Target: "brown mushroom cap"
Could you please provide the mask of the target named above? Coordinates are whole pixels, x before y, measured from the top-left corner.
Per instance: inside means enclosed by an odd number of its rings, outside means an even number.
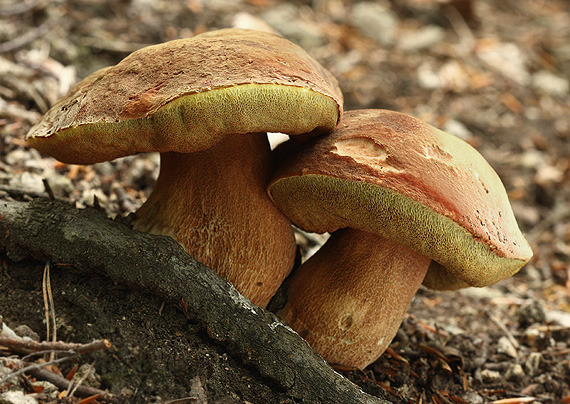
[[[465,142],[410,116],[396,112],[379,110],[347,111],[335,132],[294,150],[271,181],[268,188],[270,195],[284,213],[301,229],[316,232],[332,232],[340,228],[349,227],[376,234],[398,242],[436,261],[451,273],[451,280],[446,281],[440,267],[433,265],[434,276],[427,275],[428,286],[436,288],[454,288],[466,284],[472,286],[486,286],[513,275],[532,257],[532,250],[519,229],[503,185],[497,174],[477,151]]]
[[[500,179],[479,153],[464,142],[408,115],[382,110],[347,111],[338,126],[331,134],[300,144],[292,139],[277,151],[282,164],[268,185],[268,192],[279,207],[296,225],[308,231],[333,233],[326,244],[290,276],[288,302],[279,313],[291,327],[305,337],[309,344],[329,362],[363,368],[377,359],[391,342],[418,287],[427,278],[439,288],[469,285],[483,286],[507,277],[519,270],[533,254],[517,226]],[[441,265],[430,266],[430,259],[436,259]]]
[[[162,152],[173,151],[185,153],[207,149],[221,140],[224,135],[263,132],[280,132],[290,134],[300,134],[318,129],[331,131],[338,122],[342,107],[342,95],[333,76],[298,46],[277,35],[253,30],[224,29],[140,49],[128,56],[115,66],[97,71],[76,85],[68,95],[62,99],[28,132],[27,139],[31,146],[64,162],[86,164],[104,161],[140,152],[158,151]]]
[[[290,223],[269,199],[265,187],[273,170],[270,148],[264,132],[279,132],[294,135],[315,131],[330,131],[337,125],[342,109],[342,94],[333,76],[298,46],[277,35],[252,30],[226,29],[144,48],[133,53],[114,66],[97,71],[76,85],[69,94],[52,107],[27,135],[29,145],[66,163],[90,164],[140,152],[161,151],[161,169],[154,191],[136,214],[135,229],[174,237],[195,258],[212,267],[254,303],[264,307],[292,268],[295,254],[295,241]]]

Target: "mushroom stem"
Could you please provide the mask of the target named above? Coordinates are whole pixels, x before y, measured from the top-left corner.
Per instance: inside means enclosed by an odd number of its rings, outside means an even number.
[[[430,264],[430,259],[398,243],[367,232],[347,228],[335,231],[324,246],[292,275],[289,290],[289,301],[280,314],[286,322],[304,338],[328,362],[362,369],[379,357],[389,345],[398,330],[407,309],[415,293],[420,286]]]
[[[135,229],[155,234],[168,235],[176,239],[190,255],[216,270],[220,275],[232,283],[239,292],[261,307],[265,307],[292,268],[295,254],[295,241],[290,223],[268,198],[265,188],[272,171],[269,145],[265,134],[227,135],[218,145],[206,150],[189,154],[169,152],[161,154],[161,170],[154,190],[142,207],[136,213]]]

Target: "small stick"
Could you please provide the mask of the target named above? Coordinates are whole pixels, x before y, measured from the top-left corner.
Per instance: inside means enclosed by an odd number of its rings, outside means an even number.
[[[14,16],[28,12],[37,7],[40,2],[36,0],[30,1],[19,2],[9,7],[3,6],[0,10],[0,17],[7,17]]]
[[[51,316],[53,329],[51,337],[53,343],[57,343],[57,331],[55,311],[55,306],[53,298],[50,277],[50,272],[51,264],[50,260],[48,260],[44,269],[43,284],[44,305],[46,312],[46,324],[48,324],[48,330],[47,338],[50,339],[49,328],[49,321]],[[55,359],[55,352],[50,352],[50,360]],[[47,294],[47,300],[45,299]]]
[[[42,181],[45,190],[50,200],[54,200],[55,198],[55,196],[51,187],[47,179],[43,177]]]
[[[515,397],[517,398],[512,398],[500,399],[492,402],[491,404],[519,404],[530,403],[536,400],[538,400],[534,397]]]
[[[490,312],[487,312],[487,314],[492,321],[504,332],[506,336],[514,347],[518,350],[520,346],[518,342],[512,334],[502,322]]]
[[[63,377],[47,370],[42,368],[30,369],[31,375],[37,379],[47,381],[53,384],[61,390],[68,390],[70,386],[71,382]],[[116,397],[110,393],[104,391],[93,387],[81,385],[75,390],[74,394],[79,397],[88,397],[94,395],[100,394],[105,400],[113,402],[114,401],[118,401]]]
[[[76,355],[71,355],[40,364],[32,364],[11,373],[7,376],[0,380],[0,385],[8,380],[18,376],[27,372],[43,368],[43,367],[51,365],[69,360]],[[24,363],[26,362],[19,361],[19,363]]]
[[[42,283],[42,291],[44,307],[44,313],[46,324],[46,336],[49,340],[51,334],[51,330],[50,325],[51,325],[49,313],[49,307],[47,294],[46,279],[47,274],[46,273],[49,267],[50,262],[48,261],[45,266],[44,269]]]
[[[101,340],[96,340],[90,343],[85,344],[71,343],[67,343],[62,341],[52,342],[47,341],[41,342],[35,342],[37,341],[5,337],[0,337],[0,346],[3,346],[7,348],[12,352],[22,354],[28,354],[43,351],[68,352],[70,351],[79,354],[101,350],[110,348],[112,345],[109,340],[105,339]]]
[[[38,27],[31,29],[23,34],[18,36],[11,40],[4,42],[0,42],[0,53],[3,53],[13,51],[23,47],[29,43],[39,38],[48,32],[51,28],[51,23],[45,22]]]
[[[74,384],[73,379],[73,377],[70,381],[70,384],[68,390],[67,388],[67,392],[66,397],[73,397],[78,388],[82,386],[83,382],[93,373],[94,368],[94,364],[91,364],[88,371],[76,382]],[[64,378],[68,381],[70,379]]]

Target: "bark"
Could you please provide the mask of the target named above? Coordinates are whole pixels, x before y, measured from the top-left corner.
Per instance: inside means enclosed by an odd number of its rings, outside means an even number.
[[[120,223],[110,220],[101,212],[92,208],[79,210],[63,202],[37,199],[31,202],[0,201],[0,248],[13,260],[31,259],[69,264],[79,269],[100,272],[118,282],[154,293],[167,301],[173,302],[185,308],[185,315],[202,326],[214,342],[225,347],[229,354],[256,369],[260,374],[292,397],[305,402],[390,404],[388,402],[364,393],[348,380],[336,372],[275,315],[252,304],[212,270],[192,258],[171,238],[138,232]]]

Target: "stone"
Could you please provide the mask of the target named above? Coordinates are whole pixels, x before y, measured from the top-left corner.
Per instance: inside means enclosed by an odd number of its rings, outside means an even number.
[[[26,395],[21,391],[11,391],[0,394],[0,404],[37,404],[38,401],[31,397]]]
[[[388,46],[393,45],[395,41],[398,21],[394,14],[387,5],[375,2],[359,2],[354,5],[349,18],[350,24],[360,31],[363,35],[368,37],[383,45]]]
[[[570,85],[568,80],[562,77],[558,76],[551,72],[547,70],[540,70],[532,75],[532,87],[537,90],[543,92],[547,93],[553,96],[563,97],[568,95]]]
[[[439,26],[433,25],[428,25],[404,34],[398,39],[398,47],[402,50],[408,52],[413,52],[432,47],[445,38],[445,30]]]
[[[510,381],[520,381],[525,375],[525,373],[521,365],[517,364],[511,364],[507,370],[505,374],[505,378]]]
[[[497,353],[502,354],[508,356],[512,358],[517,358],[518,354],[516,349],[511,342],[507,337],[503,336],[498,340],[497,349]]]

